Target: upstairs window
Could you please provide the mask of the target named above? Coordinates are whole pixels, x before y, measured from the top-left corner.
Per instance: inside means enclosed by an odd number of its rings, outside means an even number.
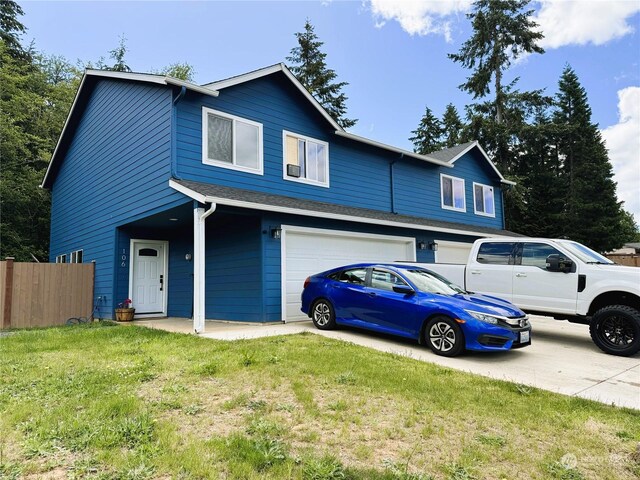
[[[70,263],[83,263],[83,250],[78,250],[71,252],[70,259]]]
[[[263,170],[262,127],[260,123],[255,122],[207,108],[203,108],[203,163],[262,175]]]
[[[327,187],[329,186],[329,168],[328,143],[322,141],[285,131],[283,135],[284,153],[283,151],[284,165],[284,179],[291,180]]]
[[[463,179],[441,174],[441,205],[443,209],[447,209],[464,212],[466,211],[465,192],[465,183]]]
[[[495,217],[494,190],[492,186],[490,186],[474,183],[474,210],[475,214],[493,217]]]

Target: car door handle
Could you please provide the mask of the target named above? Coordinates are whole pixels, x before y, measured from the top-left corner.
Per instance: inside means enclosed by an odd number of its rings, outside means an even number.
[[[479,271],[473,271],[469,272],[473,275],[477,275],[482,273]]]
[[[372,297],[372,298],[377,296],[377,294],[373,292],[368,292],[368,296]]]
[[[526,277],[528,276],[524,273],[516,273],[516,275],[514,276],[519,277]]]

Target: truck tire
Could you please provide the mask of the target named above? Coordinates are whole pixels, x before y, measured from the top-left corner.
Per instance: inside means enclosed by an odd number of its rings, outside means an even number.
[[[640,312],[632,307],[624,305],[611,305],[602,308],[594,313],[590,323],[590,334],[593,341],[600,349],[609,354],[620,356],[630,356],[640,351]]]

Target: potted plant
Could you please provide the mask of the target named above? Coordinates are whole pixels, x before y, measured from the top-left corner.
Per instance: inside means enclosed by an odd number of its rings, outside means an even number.
[[[135,309],[131,308],[132,300],[127,298],[122,302],[118,304],[118,308],[115,308],[116,320],[121,322],[130,321],[134,320]]]

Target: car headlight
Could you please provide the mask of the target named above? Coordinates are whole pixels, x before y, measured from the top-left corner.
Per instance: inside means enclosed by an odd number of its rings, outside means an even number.
[[[465,310],[465,312],[472,316],[474,318],[482,322],[496,325],[497,323],[498,325],[498,318],[494,316],[482,313],[469,310]]]

